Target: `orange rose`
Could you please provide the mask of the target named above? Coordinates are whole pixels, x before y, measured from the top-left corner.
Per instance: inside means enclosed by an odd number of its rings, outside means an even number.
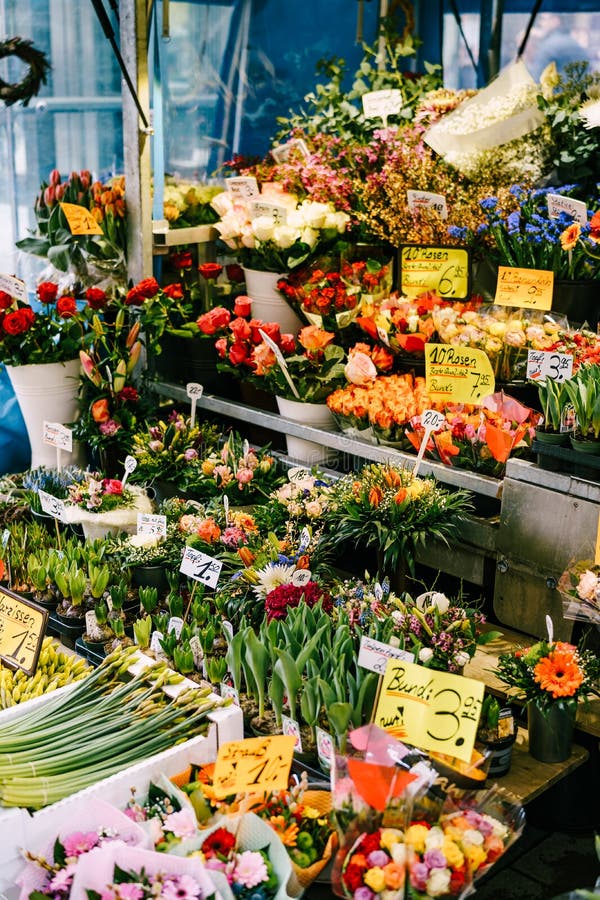
[[[375,486],[370,489],[368,497],[369,503],[372,507],[378,507],[383,499],[383,493],[380,487]]]
[[[324,350],[335,338],[335,334],[323,330],[314,325],[302,328],[298,335],[298,341],[307,351],[312,352]]]
[[[388,890],[397,890],[404,884],[405,874],[404,866],[391,862],[383,867],[383,872],[385,881],[385,885]]]
[[[197,529],[196,533],[204,542],[211,544],[217,542],[221,535],[221,530],[213,518],[207,518],[201,522]]]
[[[93,420],[98,423],[104,423],[110,419],[109,399],[103,398],[94,402],[91,407],[91,412]]]
[[[390,371],[394,363],[394,356],[392,352],[386,348],[377,346],[372,349],[371,358],[374,364],[379,371],[384,372]]]

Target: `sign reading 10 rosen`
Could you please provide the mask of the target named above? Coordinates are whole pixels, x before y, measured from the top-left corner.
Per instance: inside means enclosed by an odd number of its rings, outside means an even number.
[[[398,739],[421,749],[442,753],[468,762],[471,758],[479,720],[484,692],[484,686],[482,682],[403,661],[390,660],[386,667],[374,722]]]

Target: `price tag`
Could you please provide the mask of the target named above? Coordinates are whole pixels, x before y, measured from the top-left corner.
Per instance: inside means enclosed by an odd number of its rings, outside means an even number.
[[[470,270],[469,251],[465,248],[417,245],[402,245],[400,251],[400,264],[401,268],[400,279],[401,290],[407,297],[415,297],[423,293],[431,291],[444,298],[463,299],[469,296],[470,288]]]
[[[11,669],[22,669],[27,675],[33,675],[36,669],[39,655],[45,632],[48,616],[48,612],[38,607],[4,588],[0,588],[0,659]]]
[[[61,521],[64,521],[65,515],[65,501],[41,490],[38,490],[38,494],[43,512]]]
[[[191,382],[186,385],[186,392],[191,401],[191,409],[190,422],[192,428],[195,424],[197,402],[202,397],[203,391],[203,387],[201,384]]]
[[[495,380],[490,360],[483,350],[478,349],[455,347],[448,345],[425,343],[426,389],[430,399],[448,403],[458,403],[481,404],[484,398],[494,392]]]
[[[387,89],[385,90],[372,91],[365,93],[362,97],[363,112],[366,118],[374,118],[378,117],[382,119],[385,127],[387,127],[387,120],[390,115],[396,115],[402,110],[403,100],[402,92],[398,89]]]
[[[8,545],[11,535],[11,531],[7,528],[3,531],[2,538],[2,549],[5,550]]]
[[[271,154],[277,163],[284,163],[288,161],[293,151],[296,150],[301,153],[304,158],[308,159],[310,155],[307,145],[303,139],[292,139],[286,143],[275,147],[270,150]]]
[[[72,452],[72,430],[59,423],[43,421],[43,443],[68,452]]]
[[[293,754],[294,742],[292,738],[281,735],[248,739],[224,743],[219,748],[213,775],[213,788],[216,799],[222,799],[228,796],[243,793],[262,793],[287,789]]]
[[[296,569],[292,576],[292,584],[299,587],[304,587],[308,584],[311,579],[311,571],[308,569]]]
[[[249,453],[250,449],[249,441],[245,438],[242,445],[242,455],[244,458],[247,457],[248,453]]]
[[[193,635],[190,639],[189,643],[193,656],[194,666],[197,670],[201,670],[204,657],[204,655],[198,635]]]
[[[585,226],[588,222],[587,207],[585,202],[562,195],[558,194],[548,194],[546,195],[549,218],[558,218],[562,212],[572,217],[573,221]]]
[[[135,470],[137,466],[137,462],[135,458],[131,455],[127,455],[124,462],[124,476],[122,480],[122,488],[124,489],[129,475]]]
[[[164,637],[163,633],[159,631],[155,630],[152,634],[149,649],[154,653],[159,654],[163,652],[160,642]]]
[[[531,380],[551,380],[561,383],[571,379],[573,375],[573,357],[571,354],[559,353],[548,351],[541,351],[529,349],[527,363],[527,378]]]
[[[441,428],[445,421],[445,415],[437,411],[429,409],[424,411],[421,416],[421,424],[424,428],[424,432],[423,436],[413,470],[414,475],[418,474],[419,469],[425,453],[432,433],[437,431]]]
[[[485,687],[483,682],[428,668],[408,662],[390,660],[387,665],[373,723],[386,730],[398,739],[421,749],[438,752],[466,761],[470,760],[475,740]]]
[[[142,513],[138,513],[137,518],[137,535],[144,535],[165,537],[167,532],[167,519],[165,515]]]
[[[383,599],[383,589],[382,585],[377,581],[374,586],[374,595],[377,602],[381,602]]]
[[[29,304],[29,300],[25,282],[17,277],[6,274],[0,273],[0,291],[3,291],[12,297],[24,303]]]
[[[229,514],[230,508],[229,499],[226,494],[223,497],[223,504],[225,516],[225,520],[227,525],[229,524]]]
[[[239,695],[236,689],[231,685],[222,682],[220,685],[220,693],[222,698],[231,698],[234,704],[239,707],[240,705]]]
[[[431,210],[437,213],[441,219],[446,219],[448,214],[447,209],[446,199],[444,195],[418,190],[407,190],[407,201],[409,209],[413,214],[418,213],[424,210]]]
[[[178,639],[180,635],[183,627],[184,622],[182,618],[177,616],[172,616],[169,620],[167,630],[167,634],[174,632]]]
[[[211,588],[215,588],[218,582],[222,566],[222,562],[215,559],[189,546],[186,545],[180,568],[181,573],[193,579],[198,581]]]
[[[279,204],[261,200],[252,200],[249,205],[249,213],[251,219],[257,218],[261,216],[267,216],[272,218],[275,225],[284,225],[287,221],[287,208]]]
[[[499,266],[496,292],[494,303],[505,306],[544,310],[550,310],[552,306],[554,279],[554,272],[547,270],[528,269]]]
[[[324,762],[327,765],[331,765],[333,761],[334,751],[334,746],[332,737],[328,732],[316,726],[316,735],[317,753],[320,761]]]
[[[263,330],[259,328],[259,333],[267,345],[273,352],[285,378],[289,385],[292,392],[297,400],[301,400],[300,395],[289,373],[286,361],[280,349],[277,345]]]
[[[249,200],[260,196],[260,192],[258,186],[256,178],[252,177],[238,176],[226,178],[225,183],[227,189],[233,196],[238,197],[243,200]]]
[[[282,718],[282,728],[284,736],[292,737],[294,740],[293,748],[295,752],[303,752],[299,723],[295,720],[285,715]]]
[[[288,470],[287,474],[289,482],[294,483],[303,482],[312,478],[310,471],[304,468],[298,467],[293,467]]]
[[[65,216],[70,230],[73,235],[103,235],[103,231],[99,223],[95,220],[90,211],[83,207],[76,204],[66,203],[61,202],[59,205]]]
[[[86,631],[89,634],[94,634],[98,627],[98,622],[96,616],[95,610],[90,610],[85,613],[85,617]]]
[[[395,659],[410,662],[414,661],[414,654],[379,641],[363,636],[361,639],[358,660],[358,665],[370,671],[375,672],[380,675],[384,675],[389,659]]]
[[[311,535],[306,525],[302,530],[300,536],[299,553],[305,552],[308,548],[310,544],[311,539]]]

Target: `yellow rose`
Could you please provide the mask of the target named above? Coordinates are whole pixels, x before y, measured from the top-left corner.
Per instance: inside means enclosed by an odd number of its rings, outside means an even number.
[[[390,849],[392,845],[399,842],[401,838],[401,832],[395,829],[382,829],[380,837],[380,844],[383,849]]]
[[[502,344],[499,339],[494,337],[487,340],[484,347],[486,353],[492,356],[497,355],[502,349]]]
[[[476,872],[485,861],[487,856],[486,852],[482,846],[471,845],[465,848],[465,854],[468,866],[471,872]]]
[[[364,881],[367,886],[376,893],[379,893],[385,889],[385,875],[382,867],[376,866],[366,872],[364,876]]]
[[[458,845],[452,840],[446,837],[445,838],[442,847],[442,851],[447,860],[450,867],[457,869],[462,867],[464,863],[464,856]]]
[[[416,824],[409,826],[405,833],[405,843],[414,849],[418,853],[423,853],[425,850],[425,841],[428,834],[429,830],[425,825]]]
[[[507,326],[506,322],[497,321],[490,323],[488,330],[491,335],[495,337],[501,337],[505,333]]]

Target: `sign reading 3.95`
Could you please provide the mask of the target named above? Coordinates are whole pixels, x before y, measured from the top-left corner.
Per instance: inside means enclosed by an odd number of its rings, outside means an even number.
[[[387,664],[374,722],[401,740],[421,749],[439,752],[467,761],[471,759],[484,692],[484,684],[481,682],[407,662],[401,662],[392,659]]]
[[[29,675],[34,675],[49,613],[4,588],[0,588],[0,659],[11,668],[20,668]]]

